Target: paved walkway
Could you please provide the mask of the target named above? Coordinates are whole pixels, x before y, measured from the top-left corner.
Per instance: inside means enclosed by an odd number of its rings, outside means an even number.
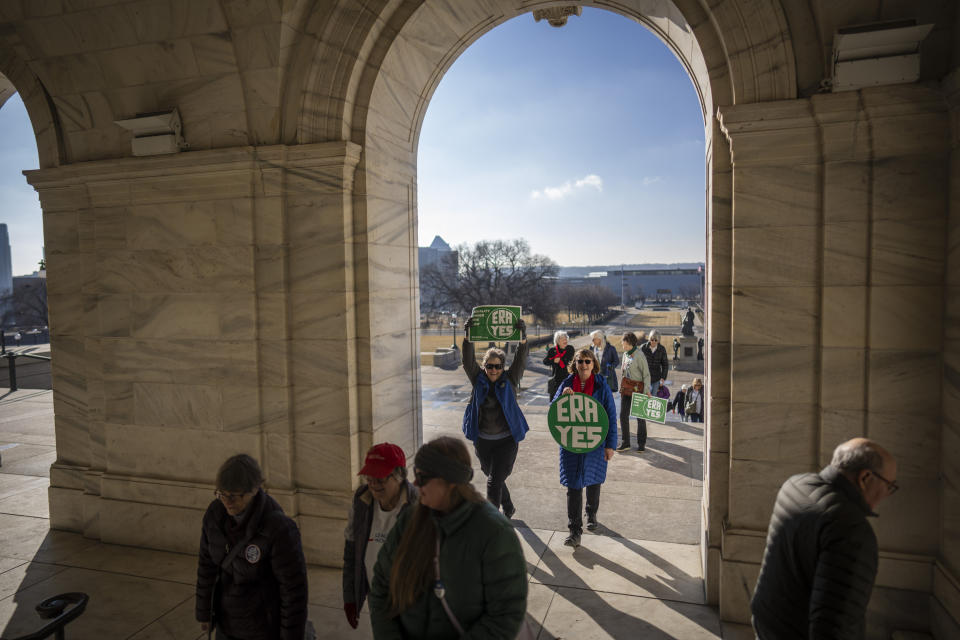
[[[564,548],[565,504],[556,469],[557,450],[546,429],[545,375],[534,365],[525,377],[521,403],[533,429],[522,445],[510,484],[518,510],[514,521],[524,546],[530,577],[528,614],[540,631],[539,639],[674,638],[685,640],[752,637],[741,627],[720,626],[716,610],[705,605],[698,543],[702,468],[702,425],[679,423],[651,427],[646,453],[616,454],[603,489],[598,533],[585,533],[580,549]],[[27,390],[0,397],[0,636],[9,640],[41,626],[33,608],[44,597],[70,591],[85,591],[92,597],[86,612],[66,629],[68,639],[201,639],[193,614],[196,561],[194,556],[104,544],[73,533],[49,531],[46,493],[50,465],[55,459],[51,392]],[[424,439],[443,433],[459,434],[466,380],[461,370],[424,369]],[[369,639],[371,635],[367,615],[362,615],[359,630],[349,629],[342,613],[339,570],[310,567],[310,616],[322,638]]]

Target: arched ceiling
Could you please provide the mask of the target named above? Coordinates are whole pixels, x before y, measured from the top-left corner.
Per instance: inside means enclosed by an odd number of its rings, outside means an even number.
[[[128,132],[113,124],[116,119],[179,107],[190,149],[356,139],[376,78],[385,78],[381,69],[391,47],[399,46],[409,55],[398,62],[415,74],[440,74],[470,42],[498,22],[538,8],[571,4],[538,0],[188,0],[117,0],[110,2],[8,0],[0,3],[0,71],[23,95],[36,129],[43,166],[131,155]],[[923,46],[923,79],[939,79],[950,69],[956,56],[957,3],[953,0],[897,1],[865,0],[717,0],[593,0],[577,4],[614,10],[642,19],[675,48],[698,85],[708,114],[719,104],[784,99],[811,93],[828,74],[832,35],[839,26],[907,17],[936,24]],[[396,36],[415,22],[437,25],[417,43]],[[705,65],[699,67],[683,41],[699,43]],[[450,48],[450,35],[469,23],[473,32],[457,33]],[[707,104],[702,89],[709,83],[714,105]],[[703,73],[710,81],[695,80]]]
[[[0,108],[16,93],[16,89],[10,81],[0,73]]]
[[[933,24],[934,28],[921,44],[921,81],[936,81],[948,73],[960,60],[956,52],[960,44],[956,38],[957,22],[960,17],[960,4],[953,0],[933,0],[892,2],[879,0],[848,0],[841,2],[834,0],[807,0],[803,2],[781,2],[789,24],[797,62],[797,81],[799,95],[806,96],[816,93],[822,80],[831,76],[831,60],[834,35],[841,27],[914,18],[918,24]]]

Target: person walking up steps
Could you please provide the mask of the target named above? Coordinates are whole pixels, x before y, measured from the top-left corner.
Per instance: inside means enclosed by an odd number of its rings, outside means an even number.
[[[622,439],[617,451],[624,451],[630,449],[630,408],[632,393],[645,393],[650,387],[650,373],[646,358],[639,348],[639,338],[632,332],[628,332],[623,335],[621,343],[624,353],[621,360],[622,368],[620,387],[621,403],[619,414]],[[646,431],[646,424],[644,420],[637,418],[637,451],[645,451]]]
[[[613,457],[617,438],[615,417],[616,407],[613,397],[604,377],[598,373],[600,364],[590,346],[576,352],[570,375],[564,380],[554,400],[564,394],[583,393],[591,396],[601,404],[606,412],[609,426],[606,439],[602,446],[587,453],[574,453],[560,447],[560,481],[567,489],[567,510],[569,535],[563,544],[576,548],[580,544],[582,532],[582,509],[584,487],[586,491],[587,530],[596,530],[598,526],[597,514],[599,507],[601,485],[605,480],[608,461]]]
[[[463,368],[473,387],[471,399],[464,414],[462,427],[464,435],[472,442],[483,472],[487,477],[487,498],[498,510],[502,505],[504,516],[512,518],[516,510],[506,483],[516,460],[519,442],[523,440],[529,428],[526,420],[516,400],[516,391],[523,373],[529,349],[523,320],[518,320],[515,326],[521,330],[521,339],[511,365],[506,369],[506,352],[497,348],[488,349],[483,357],[481,367],[476,364],[474,345],[465,337],[462,344]],[[466,337],[473,319],[469,318],[464,325]]]

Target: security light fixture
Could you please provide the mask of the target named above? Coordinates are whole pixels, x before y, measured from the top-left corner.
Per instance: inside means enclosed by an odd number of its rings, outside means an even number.
[[[171,111],[140,114],[131,119],[114,121],[116,125],[133,132],[132,151],[134,156],[148,156],[177,153],[188,146],[182,135],[182,125],[178,110],[176,108]]]
[[[933,24],[917,25],[915,20],[911,19],[845,27],[838,30],[834,37],[833,54],[833,73],[831,88],[834,92],[860,89],[864,87],[916,82],[920,76],[920,44],[933,28]]]

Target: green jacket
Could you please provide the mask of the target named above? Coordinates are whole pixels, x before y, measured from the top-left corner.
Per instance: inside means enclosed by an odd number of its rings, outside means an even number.
[[[518,537],[509,521],[488,502],[478,503],[465,502],[446,516],[434,518],[441,537],[440,557],[441,579],[446,589],[445,598],[465,631],[463,638],[514,640],[525,617],[527,600],[527,578],[526,563]],[[413,605],[396,617],[389,618],[389,578],[395,554],[402,536],[415,509],[403,510],[378,555],[369,599],[374,637],[378,640],[416,639],[421,640],[454,640],[458,636],[431,584]]]

